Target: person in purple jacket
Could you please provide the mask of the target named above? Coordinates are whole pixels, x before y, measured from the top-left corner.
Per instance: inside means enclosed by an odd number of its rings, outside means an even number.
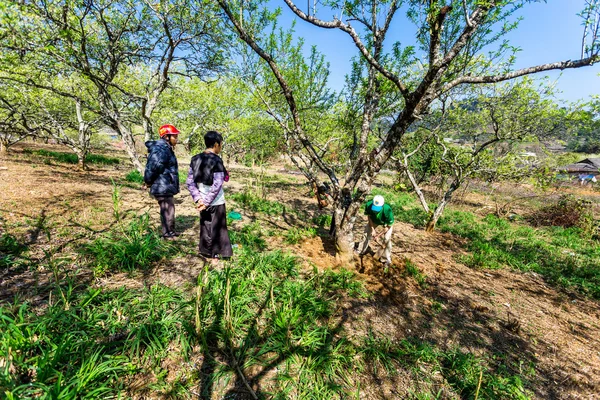
[[[232,256],[232,248],[227,230],[226,211],[223,183],[229,180],[229,176],[221,158],[217,155],[221,152],[223,141],[222,135],[215,131],[208,131],[203,138],[207,149],[192,158],[186,182],[187,187],[200,213],[200,235],[199,250],[200,254],[212,260],[213,264],[217,263],[219,258],[227,258]]]

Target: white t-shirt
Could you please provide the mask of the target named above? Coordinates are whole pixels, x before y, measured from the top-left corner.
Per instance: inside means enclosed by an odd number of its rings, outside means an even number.
[[[217,195],[210,205],[206,205],[207,207],[210,206],[215,206],[225,204],[225,200],[223,187],[221,187]],[[202,199],[203,198],[207,195],[210,190],[211,186],[202,184],[203,183],[198,183],[200,184],[197,184],[198,189],[202,195]]]

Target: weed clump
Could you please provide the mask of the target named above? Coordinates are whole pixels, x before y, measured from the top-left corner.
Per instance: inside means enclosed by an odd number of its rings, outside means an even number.
[[[79,292],[70,288],[66,297],[54,296],[57,300],[42,311],[35,309],[26,303],[16,304],[12,307],[0,307],[0,354],[4,354],[0,371],[0,386],[6,399],[34,398],[79,399],[120,398],[124,392],[126,379],[139,371],[154,371],[158,377],[161,373],[161,362],[176,346],[185,360],[190,350],[191,304],[177,291],[158,285],[147,289],[107,291],[95,289]]]
[[[256,212],[260,212],[269,215],[278,215],[284,213],[284,205],[278,202],[268,200],[260,197],[253,193],[248,191],[245,191],[241,193],[236,193],[231,195],[231,199],[235,201],[244,207],[252,211]]]
[[[581,229],[584,234],[588,236],[592,235],[599,229],[595,224],[592,209],[592,204],[590,201],[575,197],[571,195],[564,195],[556,202],[540,209],[529,216],[528,220],[534,226],[558,226],[566,228],[576,227]]]
[[[42,149],[38,150],[25,149],[23,153],[38,155],[50,159],[50,158],[62,163],[71,164],[78,164],[78,159],[76,154],[72,153],[59,152],[46,150]],[[88,154],[85,159],[87,164],[108,165],[115,165],[120,163],[120,159],[97,154]]]
[[[90,259],[95,275],[103,275],[110,271],[121,271],[132,272],[136,270],[146,270],[155,262],[174,253],[176,248],[164,242],[157,233],[150,228],[148,215],[144,214],[131,221],[128,226],[119,225],[113,230],[84,246],[84,252]]]
[[[144,183],[143,175],[137,170],[132,170],[125,176],[125,180],[128,182],[142,184]]]
[[[18,263],[17,258],[28,248],[23,244],[19,243],[19,242],[14,236],[7,233],[3,233],[0,237],[0,268],[8,268]]]
[[[284,239],[285,243],[290,244],[296,244],[307,238],[313,238],[317,236],[316,229],[311,227],[303,229],[304,228],[299,228],[293,227],[285,232]]]

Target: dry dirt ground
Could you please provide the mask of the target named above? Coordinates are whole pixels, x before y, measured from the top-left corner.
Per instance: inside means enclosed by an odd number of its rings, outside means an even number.
[[[352,266],[373,296],[368,299],[348,299],[337,312],[340,323],[349,335],[365,335],[371,330],[396,340],[416,336],[445,348],[458,346],[469,352],[504,358],[514,373],[528,376],[536,399],[600,399],[600,308],[598,303],[548,286],[539,275],[502,270],[473,270],[455,261],[455,256],[463,252],[463,240],[448,234],[428,233],[398,221],[394,227],[394,248],[393,267],[386,271],[368,255]],[[13,301],[15,296],[41,302],[47,297],[46,284],[53,277],[44,266],[44,251],[55,251],[109,229],[114,219],[111,195],[112,179],[123,181],[129,167],[93,167],[90,171],[81,172],[68,165],[53,163],[47,164],[34,156],[21,154],[18,146],[0,165],[8,169],[0,169],[0,233],[7,227],[37,251],[41,268],[12,275],[0,270],[0,304]],[[194,285],[202,264],[196,256],[166,261],[140,278],[132,278],[120,273],[97,281],[86,270],[79,270],[78,277],[90,284],[111,287],[124,286],[135,287],[157,282],[183,287]],[[269,248],[286,248],[303,259],[308,267],[337,268],[331,241],[324,234],[293,245],[284,244],[280,236],[269,239]],[[279,201],[311,215],[316,213],[316,201],[308,196],[308,189],[297,175],[278,170],[272,171],[281,182],[269,194],[269,199]],[[366,377],[362,389],[363,399],[405,398],[408,375],[400,374],[392,378]],[[182,239],[195,244],[198,228],[197,218],[186,189],[176,197],[177,227],[184,232]],[[133,185],[121,189],[123,201],[122,212],[138,213],[149,212],[154,224],[159,225],[156,202]],[[253,185],[247,169],[233,166],[227,191],[236,192]],[[278,229],[285,229],[304,222],[279,216],[261,220],[261,224]],[[404,270],[407,260],[417,266],[426,277],[426,283],[420,285]],[[437,393],[434,376],[431,381],[422,384]],[[243,213],[245,223],[260,216]],[[78,259],[73,255],[73,265],[77,266]],[[410,382],[413,388],[421,383]]]

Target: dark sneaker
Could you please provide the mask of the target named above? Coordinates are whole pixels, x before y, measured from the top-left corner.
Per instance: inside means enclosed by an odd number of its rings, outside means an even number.
[[[175,236],[171,233],[166,233],[168,234],[164,234],[162,237],[163,240],[167,240],[170,241],[175,239]]]
[[[182,234],[181,233],[173,231],[168,233],[170,234],[169,235],[174,237],[178,237]]]

